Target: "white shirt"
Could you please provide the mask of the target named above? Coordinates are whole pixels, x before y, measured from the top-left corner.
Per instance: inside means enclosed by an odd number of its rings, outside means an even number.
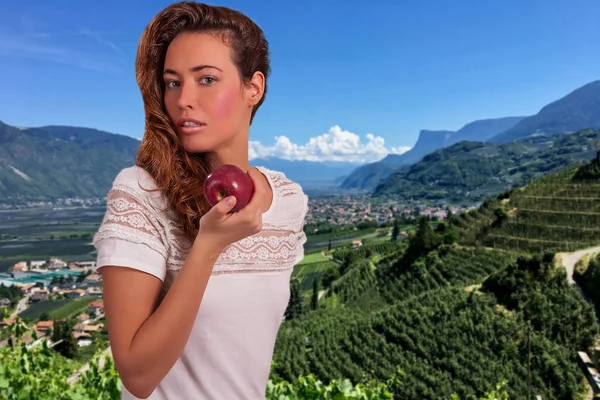
[[[276,337],[289,299],[289,284],[294,265],[303,258],[306,239],[303,228],[309,200],[299,185],[287,178],[283,173],[256,167],[266,176],[273,191],[273,198],[270,208],[263,215],[263,228],[261,232],[227,246],[218,258],[209,281],[189,339],[180,357],[149,398],[153,400],[202,399],[234,400],[239,399],[264,399]],[[164,282],[160,297],[165,295],[185,260],[191,245],[175,221],[173,212],[166,207],[166,199],[160,191],[147,192],[157,187],[153,178],[142,168],[134,166],[122,170],[115,179],[107,197],[107,211],[94,240],[98,253],[96,268],[101,272],[102,266],[115,265],[138,269],[156,276]],[[136,399],[123,385],[122,399]]]

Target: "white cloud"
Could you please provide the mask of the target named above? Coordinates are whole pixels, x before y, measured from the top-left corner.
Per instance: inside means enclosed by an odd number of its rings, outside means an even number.
[[[287,136],[275,136],[275,144],[271,146],[264,145],[257,141],[250,141],[249,154],[250,159],[269,157],[276,157],[291,160],[326,161],[375,162],[383,158],[390,153],[401,154],[411,149],[407,146],[386,148],[384,138],[370,134],[366,134],[366,142],[363,142],[357,134],[343,130],[337,125],[330,128],[328,132],[310,139],[305,145],[293,144]]]

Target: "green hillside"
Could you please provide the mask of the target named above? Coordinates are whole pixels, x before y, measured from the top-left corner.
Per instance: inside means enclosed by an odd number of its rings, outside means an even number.
[[[595,159],[580,166],[567,167],[558,172],[530,182],[527,186],[506,192],[493,199],[489,199],[477,210],[451,218],[451,226],[459,232],[464,244],[485,246],[521,252],[556,251],[572,251],[600,244],[600,151]]]
[[[421,199],[433,201],[444,201],[457,204],[471,204],[499,194],[507,189],[524,185],[530,180],[561,170],[565,167],[579,165],[593,157],[597,151],[600,134],[599,130],[586,129],[575,133],[551,136],[533,136],[518,142],[499,144],[495,143],[461,142],[449,147],[429,154],[416,164],[402,169],[381,182],[373,192],[373,197],[380,198],[390,197],[396,199]]]
[[[532,328],[531,344],[537,363],[532,373],[532,388],[545,398],[573,398],[579,390],[581,375],[576,362],[576,350],[590,347],[598,328],[591,308],[564,279],[564,270],[555,270],[553,258],[518,258],[503,251],[465,248],[455,244],[443,244],[443,234],[434,232],[430,246],[416,260],[410,261],[418,254],[409,247],[401,256],[374,264],[370,259],[358,259],[349,266],[344,274],[329,287],[330,292],[322,300],[318,309],[284,323],[279,335],[274,360],[273,376],[294,381],[299,375],[312,373],[325,382],[338,377],[346,377],[353,381],[385,380],[399,368],[403,371],[402,384],[395,392],[397,398],[446,399],[455,391],[460,396],[481,395],[503,379],[508,382],[507,389],[512,398],[523,397],[527,389],[525,381],[529,323]],[[413,237],[411,246],[420,246],[418,236]]]
[[[343,377],[358,382],[388,379],[399,367],[402,372],[402,385],[394,389],[397,398],[442,399],[456,393],[462,398],[482,395],[503,380],[511,398],[525,398],[528,392],[550,399],[576,399],[582,391],[583,375],[577,363],[577,351],[590,351],[598,335],[598,325],[593,308],[569,282],[564,268],[558,268],[555,252],[572,251],[600,244],[600,155],[599,151],[595,158],[530,181],[527,186],[507,191],[496,197],[487,199],[479,209],[451,217],[448,222],[433,223],[422,217],[406,243],[374,252],[367,249],[335,249],[334,265],[328,263],[328,273],[322,276],[322,296],[316,308],[308,299],[285,321],[279,334],[274,357],[273,378],[293,381],[300,375],[313,374],[324,382]],[[599,292],[600,262],[593,260],[579,269],[580,280],[587,280],[585,290]],[[596,137],[597,130],[577,133]]]
[[[131,137],[85,128],[54,126],[21,129],[0,123],[0,202],[17,203],[24,199],[31,200],[47,200],[71,197],[104,197],[118,172],[122,169],[133,164],[140,141]]]
[[[576,282],[581,285],[589,296],[600,310],[600,252],[588,258],[584,258],[581,262],[577,264],[574,273],[574,278]]]

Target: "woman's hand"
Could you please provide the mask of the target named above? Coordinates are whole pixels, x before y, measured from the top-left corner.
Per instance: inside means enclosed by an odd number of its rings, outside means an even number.
[[[247,173],[253,182],[254,188],[253,194],[248,204],[242,209],[234,213],[230,213],[236,202],[235,196],[230,196],[223,199],[212,207],[206,214],[201,217],[199,229],[196,239],[202,245],[206,245],[206,243],[217,246],[219,251],[232,243],[240,240],[248,236],[258,233],[262,230],[262,217],[263,211],[270,198],[271,190],[269,185],[266,180],[256,168],[251,167]]]

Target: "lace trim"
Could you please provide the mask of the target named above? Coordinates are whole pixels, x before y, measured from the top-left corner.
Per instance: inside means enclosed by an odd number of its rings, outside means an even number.
[[[292,181],[283,174],[285,173],[269,170],[265,168],[259,168],[264,172],[270,175],[275,191],[276,189],[277,194],[283,197],[286,197],[302,193],[302,189],[300,185]]]
[[[155,213],[150,211],[148,205],[142,200],[126,185],[120,185],[116,184],[109,192],[107,196],[107,209],[101,225],[93,239],[94,245],[97,245],[100,240],[108,238],[121,238],[135,243],[144,244],[161,254],[165,259],[169,256],[165,245],[167,238],[164,232],[163,225],[155,216]]]
[[[219,274],[231,272],[241,272],[260,271],[267,272],[287,270],[293,267],[299,258],[304,255],[303,244],[307,241],[304,232],[292,232],[285,235],[261,234],[245,238],[226,247],[224,251],[220,254],[213,268],[213,274]],[[168,263],[168,268],[172,270],[179,270],[185,261],[185,255],[180,253],[179,257],[172,257]]]

